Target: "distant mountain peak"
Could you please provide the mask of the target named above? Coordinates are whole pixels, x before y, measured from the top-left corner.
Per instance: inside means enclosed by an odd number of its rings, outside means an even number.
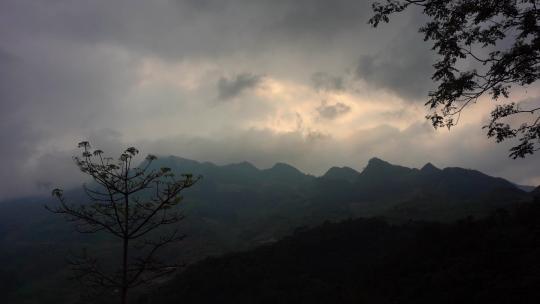
[[[322,177],[324,178],[342,180],[355,181],[353,180],[357,179],[360,174],[359,172],[349,167],[331,167]]]
[[[442,170],[431,164],[433,163],[427,162],[421,169],[421,171],[425,173],[432,173],[439,172]]]
[[[173,160],[179,162],[186,162],[195,163],[199,163],[199,162],[194,160],[181,157],[173,155],[170,155],[166,157],[166,159]]]
[[[288,164],[280,162],[279,162],[275,164],[270,168],[262,171],[268,173],[270,177],[271,176],[277,178],[289,180],[294,180],[308,176],[296,168]]]
[[[271,172],[287,173],[302,174],[303,176],[303,173],[296,168],[288,164],[281,162],[277,162],[270,168],[265,170]]]
[[[243,162],[228,164],[229,165],[224,165],[224,167],[235,168],[241,168],[245,169],[256,170],[258,171],[258,168],[256,167],[251,163],[246,161],[241,161]]]
[[[397,165],[392,164],[386,161],[376,157],[374,157],[369,160],[367,165],[364,169],[363,172],[375,171],[386,170],[390,170],[398,168],[406,169],[411,170],[408,168]]]
[[[374,157],[370,159],[367,164],[363,171],[366,171],[377,170],[385,168],[392,167],[393,165],[379,158],[375,157]]]
[[[398,178],[403,178],[404,175],[409,175],[416,170],[406,167],[392,164],[377,157],[372,157],[368,162],[367,166],[363,170],[360,175],[362,179],[366,182],[371,184],[376,180],[389,180]]]
[[[368,162],[368,166],[371,165],[391,165],[391,164],[377,157],[372,157]]]
[[[168,155],[170,156],[159,157],[158,155],[158,159],[154,162],[154,165],[161,166],[165,165],[166,166],[175,166],[190,167],[199,166],[202,164],[199,162],[194,160],[176,156],[172,155]]]
[[[294,168],[294,167],[286,163],[281,162],[277,162],[271,167],[274,168]]]

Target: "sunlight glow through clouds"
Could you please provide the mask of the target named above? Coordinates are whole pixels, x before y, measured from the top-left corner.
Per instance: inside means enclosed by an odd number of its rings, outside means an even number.
[[[276,113],[265,121],[261,121],[253,125],[253,127],[270,129],[276,132],[306,131],[311,131],[315,130],[324,134],[328,134],[336,138],[346,138],[359,130],[373,128],[383,124],[403,130],[413,123],[417,123],[423,116],[418,116],[418,111],[425,111],[422,107],[413,106],[389,94],[383,92],[378,96],[362,96],[359,92],[337,91],[318,91],[308,85],[287,81],[283,81],[276,78],[266,77],[263,84],[254,92],[257,96],[262,98],[265,102],[274,104],[277,109]],[[335,116],[330,119],[321,116],[317,109],[322,106],[335,106],[339,104],[347,107],[348,111]],[[301,124],[298,123],[300,117]]]
[[[231,100],[225,101],[216,100],[216,94],[213,86],[224,72],[218,63],[206,61],[170,63],[147,57],[140,65],[138,84],[133,92],[141,110],[153,108],[162,109],[167,115],[160,113],[159,120],[144,116],[140,112],[141,119],[149,121],[135,132],[139,136],[157,128],[168,130],[163,136],[172,136],[182,134],[185,130],[169,127],[177,121],[196,122],[204,126],[213,126],[214,128],[202,128],[197,131],[202,136],[208,135],[217,129],[225,127],[248,130],[253,129],[268,130],[276,133],[301,132],[306,138],[315,134],[332,137],[336,139],[345,139],[360,131],[375,128],[382,125],[404,130],[414,124],[423,123],[426,110],[422,103],[411,103],[383,90],[371,90],[360,83],[358,88],[340,91],[321,91],[308,84],[271,75],[261,76],[261,83]],[[331,117],[322,116],[321,107],[327,107],[334,111]],[[476,115],[468,115],[467,123],[471,122],[471,117],[478,119]],[[179,103],[176,107],[171,100],[179,99]],[[342,112],[330,108],[341,106]],[[137,138],[132,134],[124,134],[129,138]],[[165,88],[169,88],[167,96],[163,94]],[[242,115],[249,111],[252,115]],[[179,111],[180,105],[185,108]],[[257,111],[261,113],[253,115]]]
[[[478,130],[486,123],[488,113],[495,104],[486,97],[468,108],[460,119],[460,123],[450,132],[444,129],[436,131],[408,131],[428,124],[424,118],[428,111],[423,101],[413,102],[402,98],[386,90],[372,88],[360,80],[342,90],[319,90],[307,81],[285,78],[271,73],[260,75],[260,82],[229,100],[218,100],[217,84],[221,77],[239,75],[246,72],[239,67],[221,66],[218,61],[190,61],[168,62],[153,58],[147,58],[140,64],[138,84],[133,93],[135,102],[140,105],[139,113],[135,113],[142,121],[138,129],[122,130],[125,140],[131,141],[144,140],[150,136],[156,137],[155,130],[161,130],[158,135],[162,139],[189,134],[203,138],[213,138],[226,130],[240,134],[252,130],[268,131],[277,135],[300,134],[306,142],[332,139],[333,145],[355,141],[361,143],[360,149],[365,149],[371,143],[370,134],[382,134],[399,132],[415,134],[408,139],[411,145],[422,146],[429,151],[440,150],[447,140],[452,142],[463,134],[463,130],[472,128]],[[388,135],[389,140],[380,148],[370,147],[373,155],[384,156],[389,147],[400,149],[401,141],[395,142],[391,139],[393,135]],[[478,142],[476,136],[468,146],[476,153],[489,149],[494,143],[484,138]],[[520,98],[526,98],[537,93],[533,90],[515,93]],[[468,138],[461,138],[461,143],[465,142]],[[199,126],[192,129],[188,126]]]

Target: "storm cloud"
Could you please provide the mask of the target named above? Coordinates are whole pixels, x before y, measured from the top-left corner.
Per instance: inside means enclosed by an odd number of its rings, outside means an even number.
[[[343,77],[330,75],[326,73],[322,72],[315,72],[311,77],[313,84],[315,89],[322,91],[342,91],[346,89]]]
[[[433,84],[430,78],[434,56],[417,32],[417,27],[422,21],[415,12],[399,15],[390,24],[374,29],[368,25],[371,1],[343,0],[177,0],[122,0],[108,1],[59,0],[51,1],[5,0],[0,2],[0,151],[4,165],[0,173],[0,199],[45,193],[53,186],[73,187],[82,181],[71,159],[80,140],[90,140],[97,146],[114,154],[124,147],[133,145],[148,153],[170,154],[213,162],[250,161],[263,168],[277,161],[292,163],[308,173],[319,174],[334,165],[349,165],[359,170],[369,157],[376,156],[414,167],[430,160],[438,165],[471,166],[524,183],[540,182],[540,175],[532,169],[540,162],[538,155],[527,160],[528,166],[507,159],[504,145],[497,145],[487,139],[481,128],[489,109],[463,117],[464,123],[451,132],[437,132],[424,125],[425,110],[421,102]],[[531,89],[525,98],[537,98],[538,92]]]
[[[436,87],[430,77],[434,70],[432,66],[436,59],[435,55],[430,48],[430,44],[423,41],[422,36],[415,30],[421,26],[418,20],[411,20],[407,27],[411,29],[410,31],[398,36],[384,48],[373,54],[362,55],[358,61],[355,71],[356,76],[370,84],[376,88],[388,90],[401,97],[407,100],[415,101],[420,100],[426,100],[429,91]]]
[[[225,100],[233,98],[239,95],[244,91],[254,88],[261,83],[262,77],[248,73],[242,73],[230,79],[223,77],[219,78],[218,85],[219,99]]]
[[[351,111],[351,107],[345,104],[340,102],[336,102],[335,104],[329,104],[325,101],[322,101],[321,105],[317,107],[317,110],[319,114],[322,118],[329,119],[334,119],[347,113]]]

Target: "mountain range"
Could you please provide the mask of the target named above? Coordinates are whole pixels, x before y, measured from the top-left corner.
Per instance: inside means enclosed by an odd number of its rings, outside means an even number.
[[[261,170],[246,162],[221,166],[210,163],[201,163],[177,157],[167,157],[160,160],[155,166],[167,166],[178,172],[187,172],[203,176],[202,181],[187,195],[188,201],[197,201],[192,210],[202,216],[217,217],[225,220],[238,221],[258,215],[265,217],[275,216],[311,217],[315,219],[330,219],[334,216],[340,218],[381,215],[398,218],[454,219],[458,217],[473,214],[480,214],[491,209],[501,207],[511,202],[529,200],[531,195],[516,185],[504,179],[492,177],[475,170],[453,167],[440,169],[429,163],[419,169],[415,169],[391,164],[378,158],[372,158],[362,172],[346,167],[333,167],[320,177],[305,174],[290,165],[279,163],[268,169]]]
[[[258,245],[272,243],[298,230],[314,227],[328,221],[335,222],[351,218],[366,217],[385,217],[389,222],[402,223],[412,220],[451,221],[469,216],[482,217],[497,209],[531,201],[540,189],[529,192],[504,179],[489,176],[478,171],[454,167],[440,169],[429,163],[418,169],[391,164],[378,158],[372,158],[361,172],[348,167],[332,167],[323,175],[318,177],[306,174],[286,163],[278,163],[268,169],[260,169],[247,162],[219,166],[209,162],[200,162],[173,156],[159,158],[152,164],[153,168],[167,167],[176,173],[189,173],[203,176],[200,181],[184,193],[185,198],[182,205],[186,218],[179,227],[188,237],[168,253],[189,263],[208,257],[251,248]],[[40,303],[62,303],[67,300],[56,295],[73,295],[73,286],[69,283],[55,284],[50,282],[64,282],[68,271],[63,260],[68,251],[86,246],[99,252],[110,252],[115,245],[111,240],[94,235],[82,236],[73,231],[73,227],[61,218],[44,210],[43,204],[56,204],[51,198],[38,197],[0,202],[0,265],[0,282],[6,281],[4,293],[17,298],[17,303],[34,303],[38,297]],[[85,203],[82,189],[71,189],[64,192],[69,201]],[[51,294],[49,289],[65,288],[64,292]]]

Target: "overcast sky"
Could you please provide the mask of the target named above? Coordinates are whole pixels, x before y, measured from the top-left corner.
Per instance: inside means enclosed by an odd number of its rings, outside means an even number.
[[[418,11],[413,10],[394,18],[390,24],[374,29],[368,25],[371,1],[347,0],[196,0],[173,1],[2,0],[0,6],[0,150],[3,164],[0,173],[0,198],[48,193],[53,186],[71,187],[81,182],[81,176],[71,160],[78,142],[86,139],[107,152],[117,153],[121,148],[136,145],[144,154],[173,155],[220,164],[248,161],[263,169],[277,162],[286,162],[307,173],[320,175],[332,166],[349,166],[361,171],[370,157],[376,156],[394,163],[417,168],[429,161],[440,167],[457,166],[472,168],[519,183],[540,185],[540,158],[538,154],[521,161],[507,158],[509,144],[497,144],[487,138],[481,128],[486,122],[493,102],[486,99],[464,113],[459,125],[451,130],[434,130],[424,118],[428,111],[423,106],[428,91],[434,87],[430,77],[435,56],[417,29],[424,21]],[[530,88],[513,96],[519,100],[538,100],[539,89]]]

